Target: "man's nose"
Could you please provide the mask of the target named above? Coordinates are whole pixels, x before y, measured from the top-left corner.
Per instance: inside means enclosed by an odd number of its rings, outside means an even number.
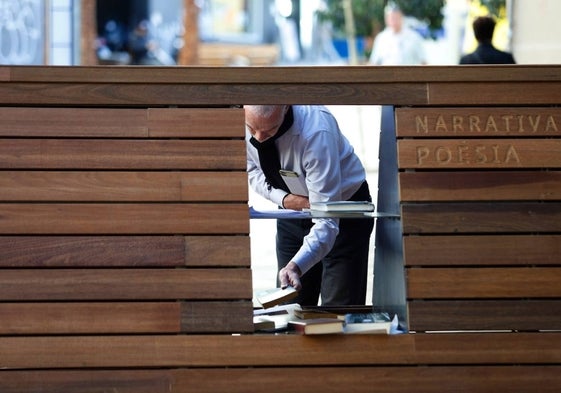
[[[256,131],[254,137],[260,142],[265,141],[263,140],[268,139],[268,133],[263,131]]]

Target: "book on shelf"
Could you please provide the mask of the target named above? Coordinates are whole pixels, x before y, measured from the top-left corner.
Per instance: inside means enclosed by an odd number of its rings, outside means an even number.
[[[258,332],[261,331],[272,331],[276,330],[276,324],[274,319],[267,316],[255,316],[254,315],[253,320],[254,331]]]
[[[335,319],[342,319],[345,317],[340,314],[316,308],[311,309],[309,308],[303,308],[294,310],[294,314],[297,318],[302,319],[328,318]]]
[[[264,308],[268,308],[284,303],[286,303],[293,299],[298,295],[298,291],[289,285],[288,287],[284,288],[275,288],[262,291],[258,292],[255,296],[257,300],[262,306]]]
[[[254,331],[259,332],[274,332],[286,330],[288,321],[296,318],[294,315],[294,311],[301,308],[299,304],[295,303],[289,303],[275,306],[268,308],[258,308],[254,309],[253,313]]]
[[[344,327],[343,329],[345,334],[390,334],[392,330],[392,325],[398,320],[392,321],[387,313],[383,312],[371,312],[369,313],[353,313],[345,314],[344,319]]]
[[[367,201],[329,201],[325,202],[310,202],[310,211],[333,212],[370,212],[374,211],[374,203]]]
[[[327,334],[337,334],[343,333],[343,327],[344,321],[336,318],[315,318],[311,319],[295,319],[288,321],[288,330],[304,335]]]

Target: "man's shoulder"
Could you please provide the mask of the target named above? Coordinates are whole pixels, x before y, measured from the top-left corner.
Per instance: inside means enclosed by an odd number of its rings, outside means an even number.
[[[460,64],[480,64],[481,62],[482,61],[478,60],[475,54],[476,53],[471,53],[461,56],[459,63]]]
[[[409,38],[417,40],[423,40],[423,36],[416,30],[410,27],[408,27],[403,29],[403,34],[407,36]]]

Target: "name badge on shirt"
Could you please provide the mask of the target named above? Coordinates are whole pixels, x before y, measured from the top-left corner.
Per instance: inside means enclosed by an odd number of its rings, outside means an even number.
[[[288,187],[291,193],[296,195],[307,196],[308,192],[307,188],[305,184],[305,179],[296,172],[282,169],[278,171],[283,180]]]

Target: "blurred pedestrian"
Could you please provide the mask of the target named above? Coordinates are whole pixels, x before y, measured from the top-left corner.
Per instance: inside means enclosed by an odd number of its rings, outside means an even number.
[[[478,42],[478,46],[474,52],[465,55],[460,58],[460,64],[516,64],[514,57],[511,53],[499,50],[493,46],[492,41],[496,22],[491,16],[483,16],[475,19],[472,25],[475,37]]]
[[[427,63],[423,39],[419,33],[404,24],[404,16],[400,8],[394,3],[389,3],[384,10],[384,15],[386,27],[375,38],[369,63],[375,65],[422,65]]]
[[[149,29],[149,22],[146,20],[141,20],[135,27],[129,36],[129,50],[131,58],[131,64],[136,65],[150,65],[159,64],[153,55],[153,52],[156,46],[156,43]]]

